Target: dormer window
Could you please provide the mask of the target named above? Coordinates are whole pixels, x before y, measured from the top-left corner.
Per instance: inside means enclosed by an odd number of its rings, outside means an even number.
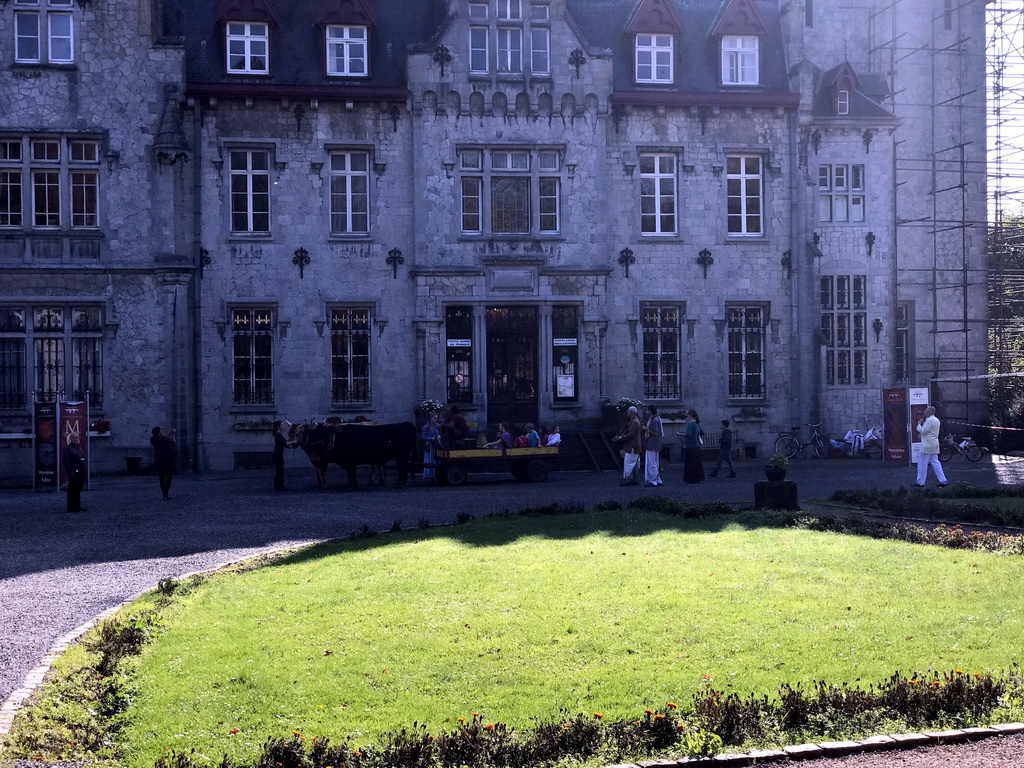
[[[15,0],[15,61],[19,63],[32,63],[69,64],[74,61],[74,46],[72,0]]]
[[[672,83],[674,78],[674,41],[672,35],[640,33],[635,36],[635,78],[637,83]]]
[[[836,115],[848,115],[849,113],[850,97],[849,90],[845,89],[839,89],[837,92],[836,107]]]
[[[755,36],[724,35],[722,39],[721,47],[722,63],[722,85],[759,85],[759,39]]]
[[[237,74],[269,74],[269,26],[265,23],[230,21],[226,25],[227,72]]]
[[[329,25],[326,29],[327,74],[333,76],[365,77],[368,73],[367,62],[367,51],[368,29],[363,26],[349,26]]]

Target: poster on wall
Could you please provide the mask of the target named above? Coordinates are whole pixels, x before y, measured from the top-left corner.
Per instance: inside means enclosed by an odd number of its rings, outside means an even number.
[[[90,480],[88,434],[88,404],[84,402],[59,402],[58,407],[58,422],[59,446],[58,457],[71,441],[73,435],[78,435],[80,442],[80,446],[86,460],[86,488],[88,488]],[[60,487],[65,487],[67,483],[66,471],[62,462],[59,462]]]
[[[56,403],[34,403],[33,485],[34,489],[56,489],[58,481],[58,460],[56,411]]]
[[[919,460],[922,446],[921,437],[917,430],[917,426],[924,421],[924,412],[929,403],[929,390],[925,387],[910,387],[908,391],[910,410],[909,422],[911,457],[911,462],[917,464]]]
[[[908,413],[907,392],[906,388],[888,388],[882,390],[884,430],[884,461],[891,463],[908,464],[910,456],[908,422]]]

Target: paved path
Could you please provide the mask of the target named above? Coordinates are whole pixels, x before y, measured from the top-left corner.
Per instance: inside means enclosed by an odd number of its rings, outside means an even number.
[[[159,580],[217,566],[225,562],[302,543],[345,536],[364,527],[387,531],[397,519],[408,529],[427,519],[433,524],[452,523],[460,513],[480,515],[555,502],[592,504],[608,500],[624,501],[655,489],[620,487],[614,473],[554,473],[542,484],[519,483],[506,476],[472,476],[468,485],[451,489],[417,481],[405,489],[371,487],[355,492],[344,489],[340,473],[334,467],[327,491],[312,490],[312,469],[292,453],[288,458],[289,492],[274,494],[270,473],[238,472],[176,477],[170,502],[161,500],[156,477],[96,477],[83,498],[87,513],[72,515],[63,512],[64,494],[0,489],[0,701],[5,700],[58,639],[106,609],[156,585]],[[821,498],[841,488],[895,488],[913,482],[913,470],[862,459],[793,460],[788,477],[798,483],[801,499]],[[659,494],[683,500],[751,503],[754,481],[763,479],[762,463],[738,462],[736,479],[710,479],[697,486],[683,485],[679,465],[665,466]],[[955,460],[947,465],[948,479],[982,486],[1024,482],[1024,459],[993,458],[974,464]]]

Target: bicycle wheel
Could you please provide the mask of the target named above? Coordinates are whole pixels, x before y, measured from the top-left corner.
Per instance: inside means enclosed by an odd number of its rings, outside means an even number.
[[[952,457],[955,450],[953,445],[946,443],[940,447],[940,452],[939,457],[940,461],[945,462],[949,461]]]
[[[984,455],[984,448],[976,445],[970,445],[965,450],[965,454],[967,459],[972,462],[978,462]]]
[[[801,448],[801,445],[798,439],[790,435],[783,435],[776,440],[775,447],[775,452],[783,454],[789,458],[794,458]]]
[[[830,448],[826,445],[826,441],[818,435],[814,439],[813,444],[816,455],[820,458],[827,458],[830,454]]]

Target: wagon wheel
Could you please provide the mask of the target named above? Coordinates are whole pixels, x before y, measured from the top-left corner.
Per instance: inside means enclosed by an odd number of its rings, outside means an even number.
[[[511,474],[516,480],[523,481],[527,480],[526,462],[523,460],[516,460],[511,463]]]
[[[461,464],[453,463],[449,463],[444,466],[443,471],[443,476],[448,485],[459,486],[465,483],[468,475],[467,470]]]
[[[538,459],[534,459],[529,461],[526,467],[526,479],[530,482],[543,482],[547,479],[548,473],[548,469],[544,462]]]

